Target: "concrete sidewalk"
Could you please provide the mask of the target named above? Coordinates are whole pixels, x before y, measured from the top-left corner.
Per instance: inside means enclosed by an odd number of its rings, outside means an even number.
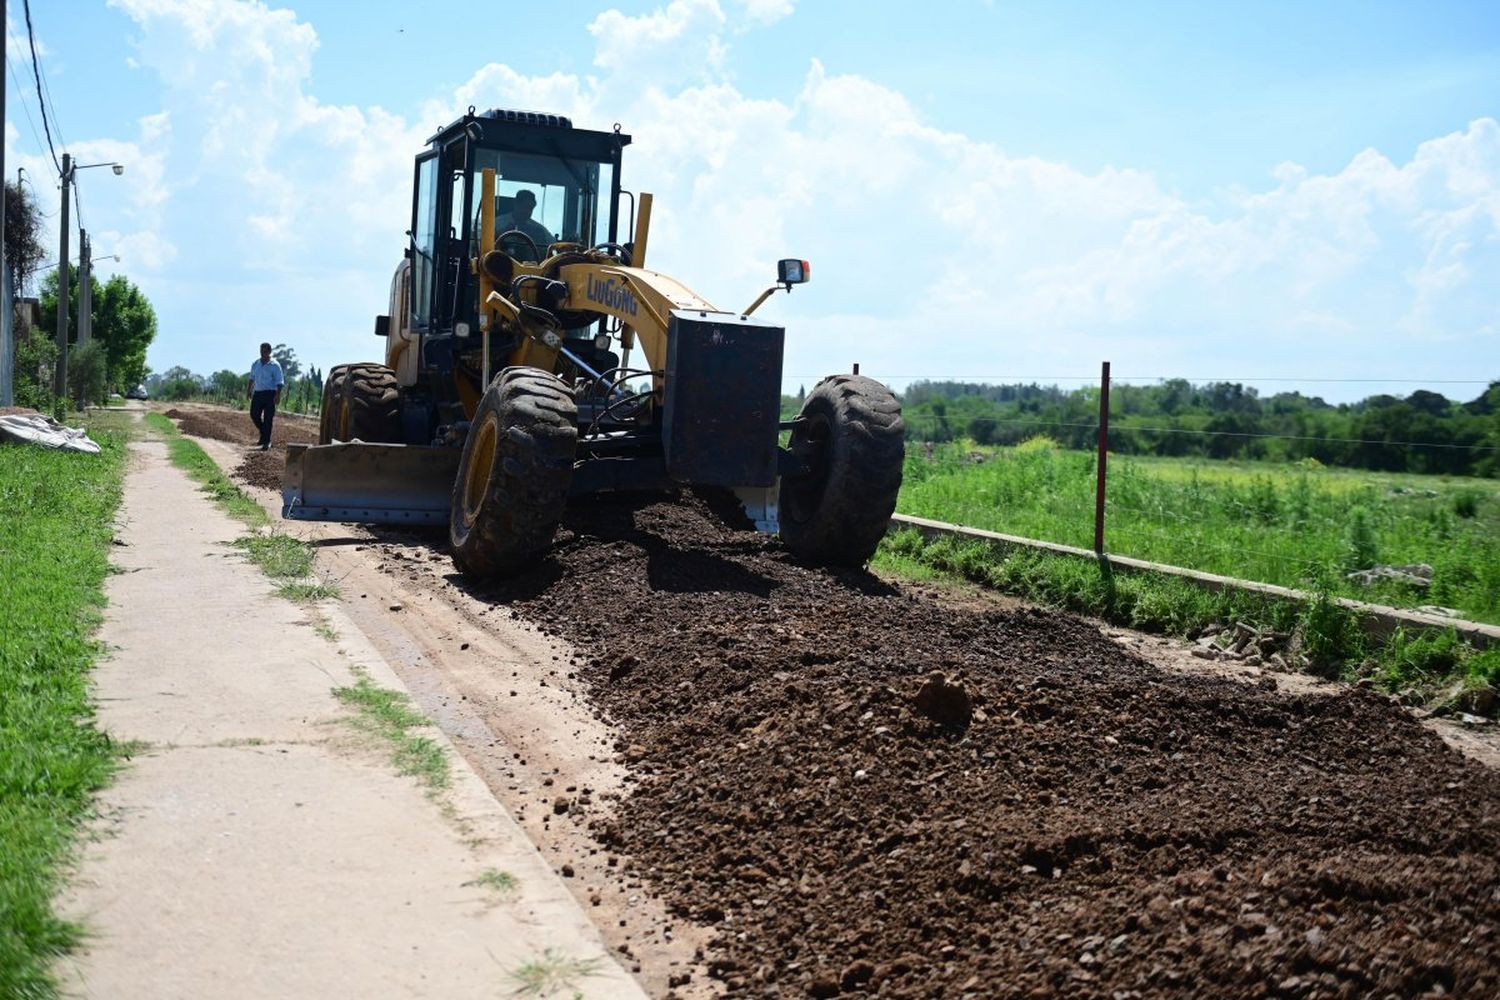
[[[148,744],[100,797],[101,816],[61,910],[92,933],[90,945],[59,966],[69,994],[103,998],[500,997],[518,992],[524,967],[561,973],[550,985],[563,997],[643,997],[633,980],[609,958],[593,926],[520,829],[439,732],[431,732],[449,751],[453,785],[435,799],[388,764],[385,749],[356,734],[331,689],[354,684],[358,666],[380,687],[403,688],[373,648],[332,602],[324,610],[339,638],[334,643],[314,632],[311,612],[274,596],[272,584],[227,544],[243,532],[167,461],[163,443],[133,445],[115,561],[121,571],[107,582],[108,609],[101,637],[110,650],[95,675],[100,724],[114,739]],[[510,895],[474,882],[487,872],[504,872],[516,880]]]

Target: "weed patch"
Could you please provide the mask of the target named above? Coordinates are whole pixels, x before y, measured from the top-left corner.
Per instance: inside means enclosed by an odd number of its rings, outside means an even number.
[[[342,702],[355,710],[353,725],[389,744],[392,761],[400,774],[417,777],[432,793],[448,787],[450,780],[450,764],[440,744],[428,737],[411,733],[410,729],[430,726],[431,722],[411,707],[409,697],[404,693],[376,686],[367,675],[360,673],[354,686],[335,689],[333,693]]]
[[[261,568],[266,575],[276,579],[300,578],[309,576],[312,572],[314,557],[310,546],[293,537],[277,532],[266,534],[245,535],[234,540],[233,545],[245,552],[250,562]]]
[[[93,793],[107,783],[121,750],[93,725],[86,680],[100,649],[90,636],[100,621],[115,512],[119,503],[126,455],[124,425],[112,414],[110,420],[90,420],[91,435],[102,445],[100,455],[86,455],[18,445],[0,445],[0,591],[0,997],[48,997],[57,994],[49,963],[78,944],[80,928],[56,916],[51,906],[79,826],[89,813]]]
[[[542,955],[527,962],[513,970],[510,975],[516,986],[513,994],[542,997],[551,996],[559,991],[574,989],[577,980],[597,973],[604,963],[600,958],[578,959],[549,948]]]
[[[519,880],[512,873],[496,869],[489,869],[476,878],[463,883],[463,887],[481,887],[490,889],[507,898],[513,897],[519,891]]]
[[[277,595],[295,603],[310,604],[324,600],[338,598],[340,591],[335,585],[324,583],[291,582],[283,584],[277,589]]]

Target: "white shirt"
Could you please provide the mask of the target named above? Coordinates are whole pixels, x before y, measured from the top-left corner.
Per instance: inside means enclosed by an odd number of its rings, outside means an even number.
[[[282,369],[278,362],[274,359],[264,362],[257,358],[250,371],[250,377],[255,391],[265,391],[278,389],[284,387],[284,377]]]

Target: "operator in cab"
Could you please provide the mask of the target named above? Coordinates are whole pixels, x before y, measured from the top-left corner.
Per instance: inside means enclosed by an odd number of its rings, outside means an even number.
[[[536,204],[536,196],[530,189],[520,188],[512,199],[511,213],[496,219],[496,231],[497,237],[511,231],[521,232],[535,244],[535,253],[527,241],[513,237],[499,241],[498,248],[516,259],[535,262],[545,256],[548,247],[557,238],[532,217]]]

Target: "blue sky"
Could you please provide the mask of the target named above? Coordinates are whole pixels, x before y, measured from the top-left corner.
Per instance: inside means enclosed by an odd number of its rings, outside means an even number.
[[[624,4],[488,4],[481,27],[473,4],[308,1],[287,6],[226,0],[33,0],[33,23],[64,146],[84,161],[121,159],[128,172],[83,171],[79,192],[97,253],[121,253],[119,265],[156,303],[162,328],[148,358],[154,368],[245,369],[260,339],[288,343],[320,366],[377,356],[372,335],[408,221],[410,162],[423,139],[470,104],[558,111],[591,128],[619,123],[636,137],[626,159],[626,185],[657,194],[652,263],[728,309],[752,300],[782,255],[811,258],[814,282],[766,305],[762,315],[787,324],[789,387],[856,362],[899,387],[913,376],[1091,377],[1106,358],[1122,376],[1265,377],[1264,392],[1291,385],[1336,400],[1416,386],[1339,380],[1422,379],[1461,399],[1500,374],[1500,9],[1494,3],[1159,4],[859,3],[842,0],[686,0]],[[55,176],[42,141],[20,3],[10,4],[5,163],[25,166],[48,212],[56,210]]]

